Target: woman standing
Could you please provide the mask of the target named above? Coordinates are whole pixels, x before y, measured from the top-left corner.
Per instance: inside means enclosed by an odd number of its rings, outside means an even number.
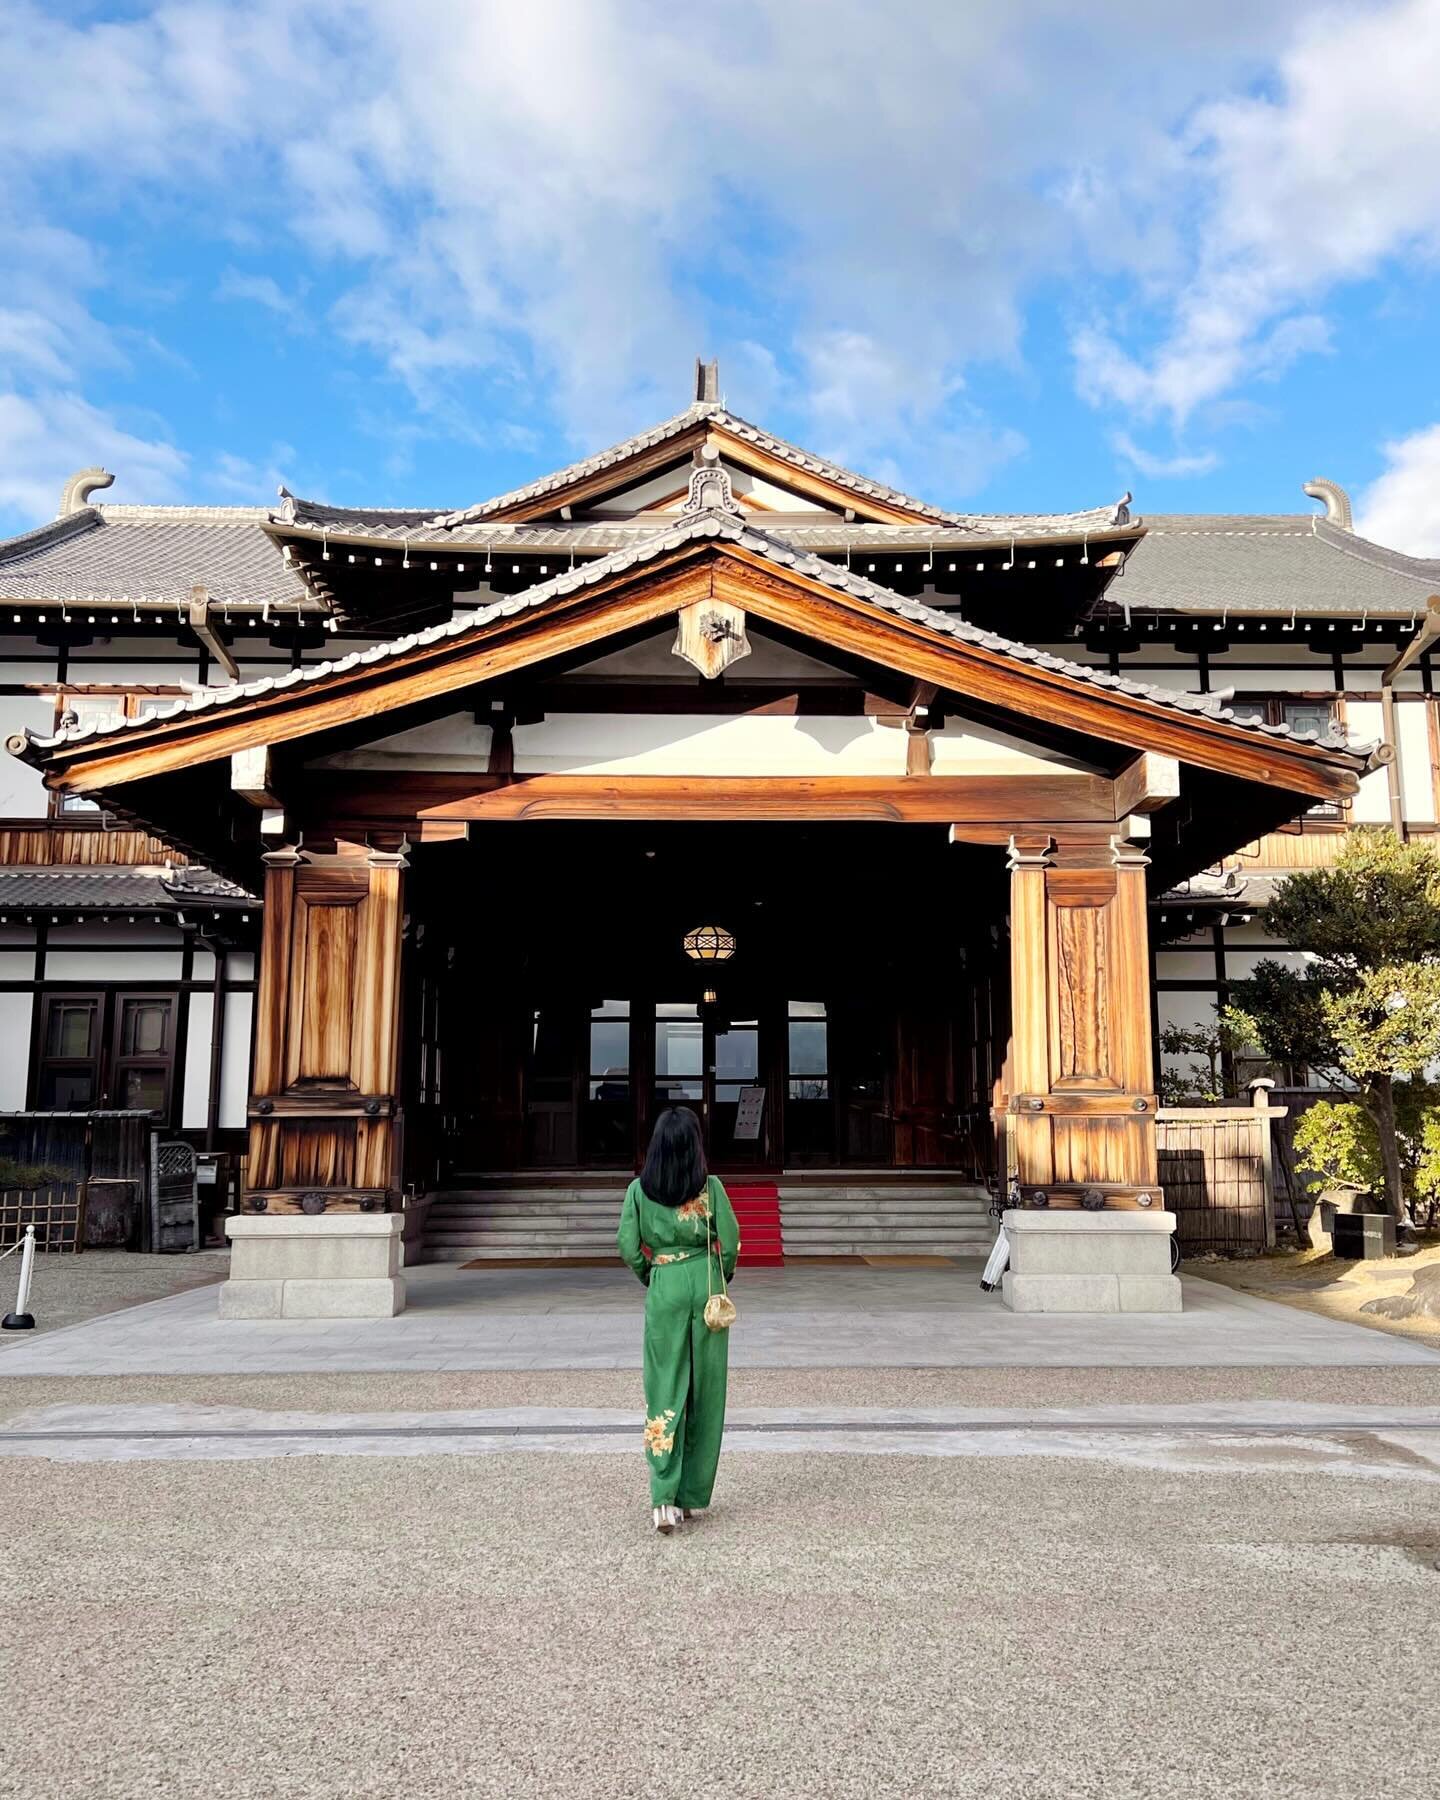
[[[698,1119],[687,1107],[666,1108],[657,1119],[642,1172],[626,1192],[617,1238],[620,1257],[647,1287],[643,1360],[646,1415],[644,1442],[650,1470],[653,1527],[666,1535],[688,1515],[709,1505],[724,1428],[728,1361],[728,1330],[711,1330],[703,1320],[708,1296],[732,1278],[740,1245],[736,1216],[721,1181],[708,1175]]]

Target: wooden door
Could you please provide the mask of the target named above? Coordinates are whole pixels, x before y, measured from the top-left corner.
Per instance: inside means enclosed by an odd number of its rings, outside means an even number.
[[[278,1211],[369,1210],[398,1204],[401,1109],[396,1094],[398,1083],[403,856],[373,851],[364,861],[340,857],[305,861],[293,850],[269,855],[254,1038],[254,1084],[250,1102],[249,1201],[254,1209]]]
[[[1106,849],[1086,844],[1069,851],[1049,839],[1011,843],[1012,1036],[1004,1107],[1022,1193],[1027,1201],[1059,1206],[1154,1206],[1162,1203],[1157,1177],[1145,870],[1145,857],[1120,840],[1111,840],[1108,864],[1094,867]],[[1071,866],[1055,866],[1063,854]]]

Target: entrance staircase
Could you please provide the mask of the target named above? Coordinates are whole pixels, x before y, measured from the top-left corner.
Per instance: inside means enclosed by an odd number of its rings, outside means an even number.
[[[742,1266],[764,1266],[815,1258],[886,1258],[931,1255],[984,1258],[994,1242],[994,1225],[985,1188],[937,1170],[869,1170],[792,1170],[769,1182],[737,1175],[726,1182],[741,1224]],[[431,1201],[424,1242],[424,1259],[526,1264],[541,1262],[613,1262],[620,1202],[627,1178],[624,1174],[529,1171],[481,1176],[471,1186],[437,1192]]]

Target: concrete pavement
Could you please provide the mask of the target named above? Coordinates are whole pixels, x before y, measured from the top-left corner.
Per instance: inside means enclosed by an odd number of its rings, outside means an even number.
[[[1186,1311],[1177,1315],[1016,1315],[978,1288],[979,1264],[943,1269],[808,1268],[750,1270],[735,1285],[739,1316],[730,1351],[735,1369],[870,1367],[1249,1367],[1440,1366],[1440,1352],[1396,1337],[1285,1308],[1192,1276],[1185,1279]],[[639,1364],[642,1292],[624,1269],[469,1270],[437,1263],[405,1271],[411,1303],[396,1319],[219,1321],[214,1288],[203,1288],[0,1349],[0,1376],[256,1372],[449,1371],[634,1368]]]

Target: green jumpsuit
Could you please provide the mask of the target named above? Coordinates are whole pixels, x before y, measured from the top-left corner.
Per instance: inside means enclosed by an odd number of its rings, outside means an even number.
[[[712,1176],[697,1197],[675,1209],[649,1200],[636,1179],[626,1191],[617,1238],[619,1255],[647,1287],[643,1356],[646,1415],[644,1442],[650,1474],[652,1504],[697,1509],[709,1505],[717,1469],[725,1418],[729,1331],[707,1328],[703,1316],[709,1290],[720,1291],[719,1268],[729,1280],[740,1248],[737,1219],[722,1183]]]

